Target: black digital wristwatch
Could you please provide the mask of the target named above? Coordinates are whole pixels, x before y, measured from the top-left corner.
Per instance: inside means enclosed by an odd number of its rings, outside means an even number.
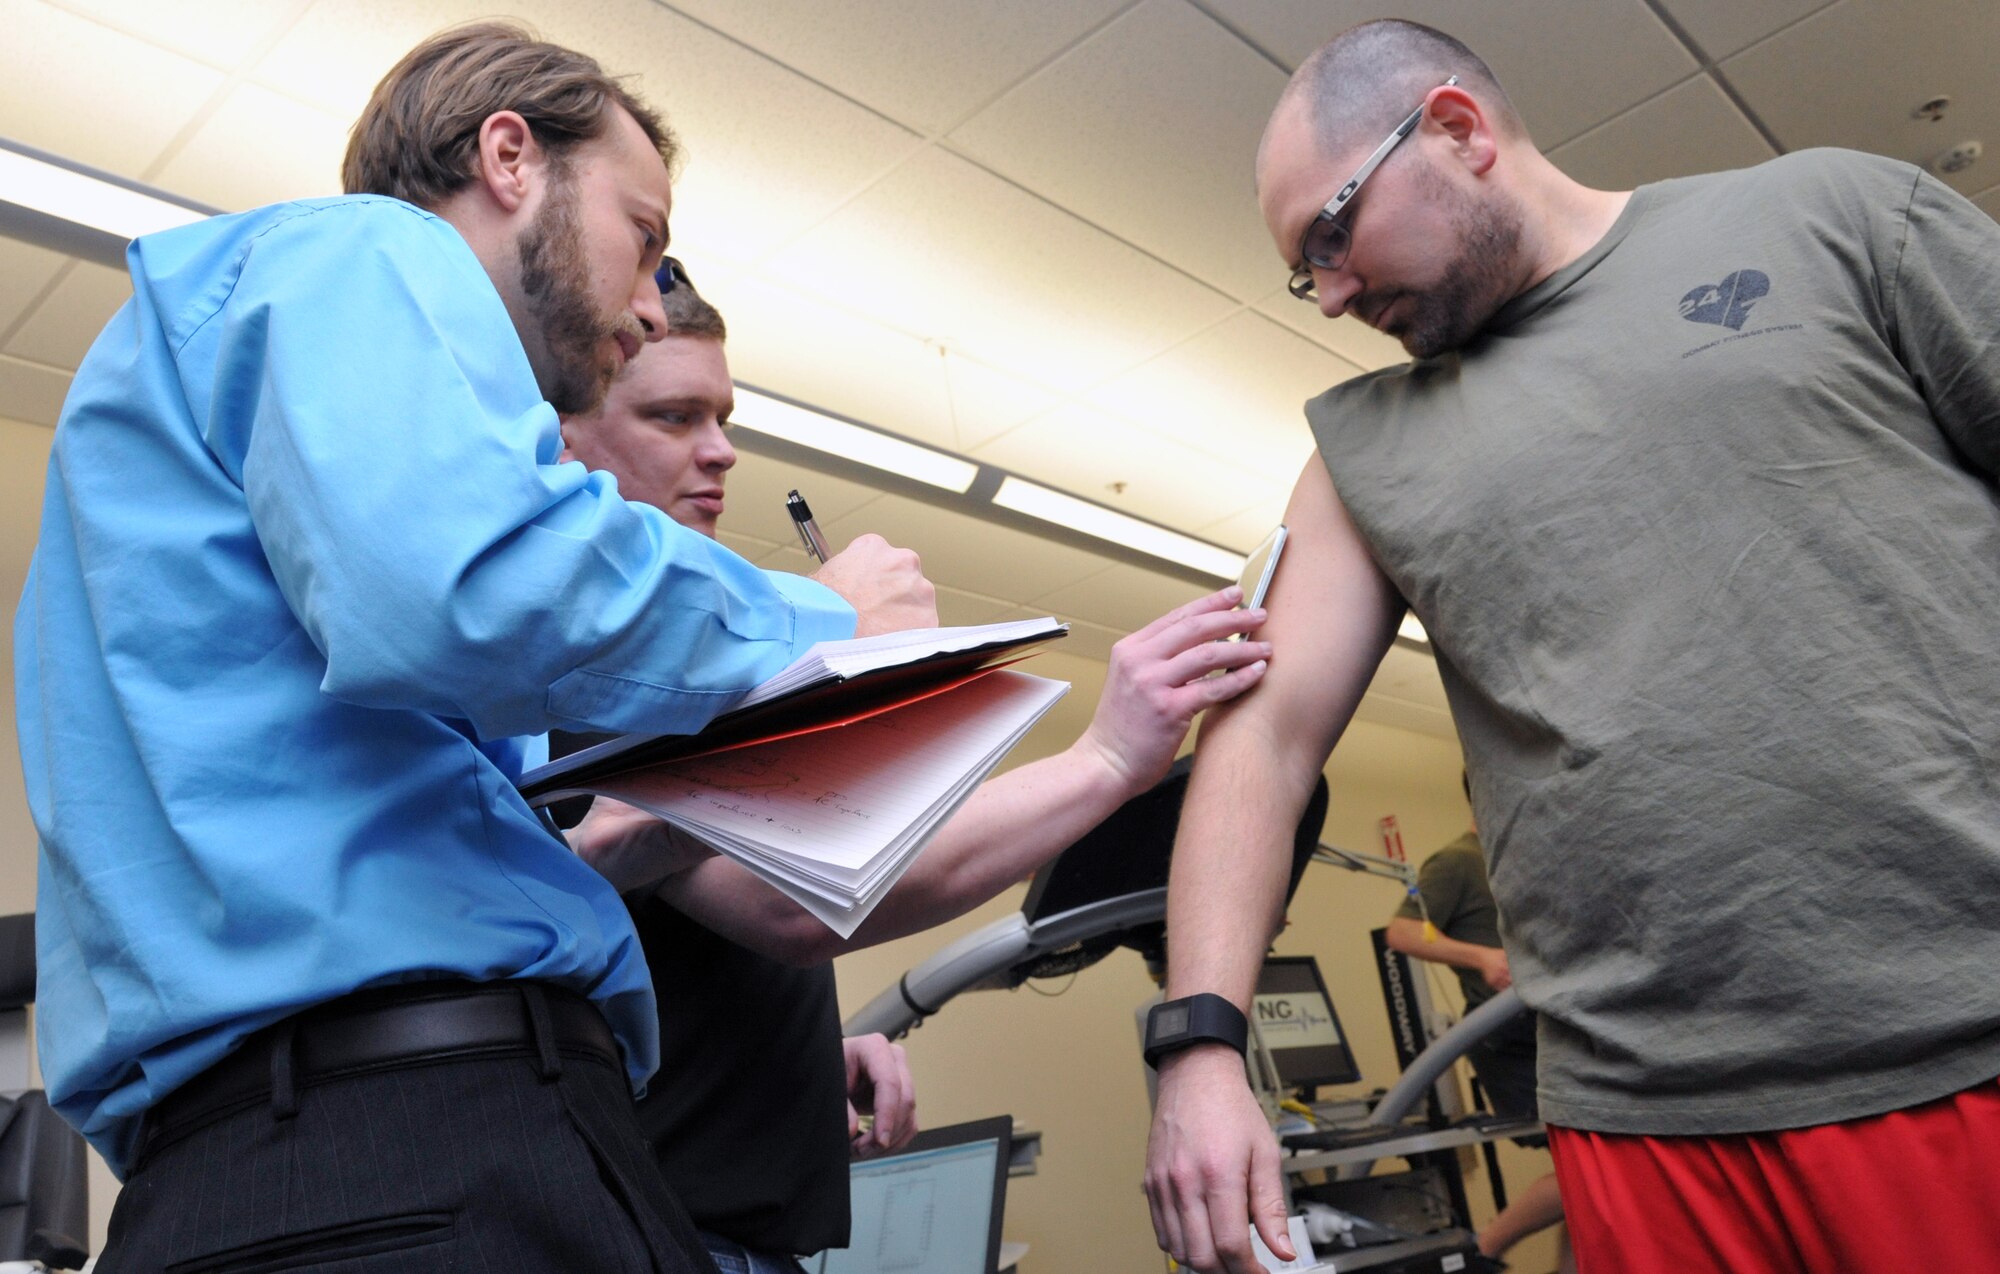
[[[1153,1007],[1148,1014],[1144,1038],[1143,1052],[1146,1063],[1156,1069],[1161,1057],[1194,1045],[1210,1042],[1226,1043],[1241,1055],[1246,1051],[1248,1040],[1248,1021],[1242,1012],[1225,997],[1209,993],[1164,1002]]]

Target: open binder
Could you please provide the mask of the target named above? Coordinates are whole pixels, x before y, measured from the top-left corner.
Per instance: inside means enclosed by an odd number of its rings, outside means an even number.
[[[605,795],[641,807],[741,863],[844,936],[850,936],[947,818],[1069,686],[1000,666],[1026,656],[1030,647],[1067,632],[1067,626],[1047,618],[965,628],[919,630],[817,645],[695,736],[625,736],[524,774],[519,787],[533,805],[581,794]]]

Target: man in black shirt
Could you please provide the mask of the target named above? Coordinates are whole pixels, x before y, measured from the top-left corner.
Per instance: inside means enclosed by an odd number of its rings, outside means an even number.
[[[705,1235],[722,1274],[792,1274],[791,1256],[847,1244],[847,1156],[893,1149],[915,1132],[914,1099],[903,1050],[876,1035],[841,1042],[831,957],[943,923],[1024,878],[1166,772],[1196,713],[1256,684],[1269,651],[1265,643],[1216,641],[1262,623],[1262,611],[1236,611],[1233,587],[1185,605],[1117,644],[1094,721],[1069,750],[992,779],[973,795],[848,941],[731,861],[705,855],[631,903],[655,983],[662,1020],[662,1064],[639,1114],[663,1170]],[[713,535],[724,504],[724,477],[736,458],[725,431],[733,402],[721,316],[677,273],[663,297],[671,334],[634,359],[597,412],[565,421],[566,456],[615,474],[625,498],[652,503],[686,526]],[[658,859],[672,832],[632,808],[600,799],[588,814],[594,840],[625,843],[596,862],[616,881],[625,862]],[[873,1129],[862,1133],[859,1115],[873,1109]],[[685,862],[685,845],[667,851]]]

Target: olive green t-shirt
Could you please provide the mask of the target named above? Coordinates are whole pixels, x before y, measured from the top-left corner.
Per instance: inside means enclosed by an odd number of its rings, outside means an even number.
[[[1396,913],[1398,917],[1421,920],[1427,916],[1445,938],[1497,949],[1502,947],[1497,908],[1488,882],[1483,851],[1475,834],[1469,831],[1431,854],[1419,867],[1417,887],[1422,899],[1421,909],[1416,898],[1406,897]],[[1455,967],[1468,1012],[1496,995],[1479,970]]]
[[[1463,351],[1344,382],[1306,409],[1335,486],[1382,568],[1430,632],[1465,751],[1516,985],[1540,1017],[1542,1113],[1552,1123],[1615,1133],[1730,1133],[1857,1118],[1934,1099],[2000,1074],[2000,503],[2000,226],[1914,167],[1848,152],[1809,150],[1750,169],[1642,187],[1599,245],[1507,306]]]

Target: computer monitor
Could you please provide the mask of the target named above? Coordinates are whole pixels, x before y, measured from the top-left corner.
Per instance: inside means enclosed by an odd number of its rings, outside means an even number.
[[[1287,1089],[1359,1082],[1360,1075],[1315,958],[1308,956],[1268,956],[1262,968],[1253,997],[1254,1019],[1276,1065],[1280,1084]]]
[[[1003,1116],[924,1131],[896,1153],[853,1161],[850,1166],[851,1229],[849,1245],[807,1258],[805,1268],[813,1274],[997,1274],[1013,1121]]]

